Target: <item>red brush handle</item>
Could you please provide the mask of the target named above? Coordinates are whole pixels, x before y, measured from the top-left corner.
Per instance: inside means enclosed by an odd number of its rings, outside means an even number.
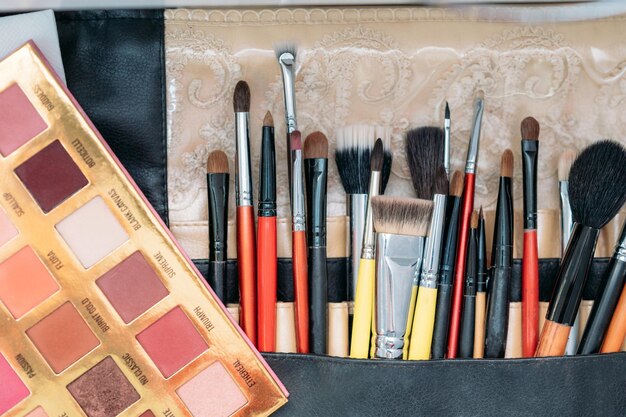
[[[252,343],[256,346],[257,342],[256,312],[256,247],[254,213],[252,206],[241,206],[237,208],[237,248],[238,270],[240,297],[240,325]]]
[[[257,280],[258,300],[258,349],[263,352],[275,352],[275,346],[276,298],[277,284],[277,262],[276,217],[258,217],[258,224],[257,256],[258,274]]]
[[[533,357],[537,348],[539,331],[539,283],[538,260],[538,247],[536,230],[525,230],[523,244],[522,279],[522,353],[524,357]]]
[[[292,257],[295,301],[296,337],[297,353],[309,353],[309,322],[308,279],[307,248],[306,235],[304,231],[300,231],[292,233]]]
[[[466,173],[465,177],[462,207],[457,244],[457,249],[453,287],[453,296],[450,314],[450,318],[447,355],[448,358],[457,358],[458,343],[463,296],[463,285],[464,281],[467,251],[467,245],[469,234],[470,222],[474,204],[475,175],[471,173]]]

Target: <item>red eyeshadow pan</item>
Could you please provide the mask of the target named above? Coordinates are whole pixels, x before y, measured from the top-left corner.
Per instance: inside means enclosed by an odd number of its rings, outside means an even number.
[[[47,213],[89,183],[78,167],[57,139],[14,170],[15,172],[44,212]]]
[[[180,307],[175,307],[150,326],[138,334],[136,338],[165,377],[169,377],[188,364],[202,353],[207,350],[208,346],[189,319]]]
[[[35,109],[18,84],[13,84],[0,93],[0,153],[5,156],[11,153],[47,128],[47,125]]]
[[[4,357],[0,353],[0,414],[2,414],[10,409],[29,395],[29,391],[17,374],[11,367]]]

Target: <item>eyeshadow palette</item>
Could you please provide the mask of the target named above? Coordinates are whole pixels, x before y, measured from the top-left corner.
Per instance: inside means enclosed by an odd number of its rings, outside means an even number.
[[[0,62],[0,280],[0,416],[39,417],[188,417],[268,415],[286,402],[287,393],[256,350],[248,342],[175,241],[65,87],[59,81],[34,44],[30,42]]]

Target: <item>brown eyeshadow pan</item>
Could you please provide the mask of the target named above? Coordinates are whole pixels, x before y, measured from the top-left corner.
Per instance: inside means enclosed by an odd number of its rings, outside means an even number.
[[[138,393],[122,372],[111,356],[109,356],[104,359],[68,385],[67,388],[76,401],[80,406],[88,417],[115,417],[134,403],[139,400],[140,397]]]

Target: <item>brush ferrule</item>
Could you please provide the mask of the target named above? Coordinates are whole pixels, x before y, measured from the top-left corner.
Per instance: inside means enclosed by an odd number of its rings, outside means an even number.
[[[249,113],[245,112],[235,112],[236,132],[236,157],[235,170],[236,202],[237,206],[253,206],[253,201],[252,180],[250,155],[249,132]]]
[[[492,248],[492,266],[511,267],[512,259],[513,225],[513,213],[512,182],[510,177],[500,177],[500,181],[496,213],[494,236]]]
[[[319,247],[326,246],[326,219],[327,197],[327,173],[328,159],[324,158],[311,158],[304,160],[304,166],[307,195],[307,214],[309,227],[307,231],[308,245],[311,247]]]
[[[287,132],[290,133],[297,130],[295,94],[295,57],[290,53],[286,52],[286,53],[281,54],[278,60],[281,70],[283,81],[283,86]]]
[[[421,272],[419,275],[419,283],[415,283],[422,287],[433,288],[437,288],[437,280],[439,272],[440,259],[442,247],[442,242],[444,231],[444,226],[446,202],[446,196],[441,194],[435,194],[433,200],[433,210],[430,222],[428,236],[425,241],[423,261]]]
[[[373,224],[373,218],[371,204],[371,197],[379,195],[381,187],[381,172],[377,171],[371,171],[369,189],[369,198],[367,199],[366,212],[362,244],[361,257],[363,259],[374,259],[375,255],[375,234]]]
[[[484,218],[480,218],[479,222],[479,226],[477,232],[478,236],[477,241],[477,273],[476,288],[478,292],[486,292],[487,273],[486,252],[486,239],[485,222]]]
[[[521,140],[523,179],[523,194],[524,216],[524,230],[530,230],[537,229],[537,163],[539,142],[531,140]]]
[[[376,331],[375,346],[375,358],[396,359],[401,358],[411,307],[411,296],[414,277],[420,267],[423,251],[424,237],[410,236],[377,233],[375,297],[375,327]]]
[[[478,98],[475,102],[475,107],[471,134],[467,154],[465,172],[472,174],[476,173],[476,168],[479,150],[479,145],[484,103],[482,99]]]
[[[569,197],[569,181],[559,181],[560,208],[561,210],[561,254],[563,255],[570,237],[573,224],[572,212]]]
[[[258,217],[274,217],[277,215],[276,210],[276,162],[275,155],[274,128],[270,126],[264,126],[262,130],[261,159],[260,163],[259,190]]]
[[[622,262],[626,262],[626,224],[625,222],[616,246],[614,256],[617,260]]]
[[[209,241],[209,261],[227,261],[227,234],[228,212],[229,174],[225,173],[212,173],[207,174],[208,196]]]
[[[450,174],[450,128],[451,123],[449,118],[444,119],[444,168],[448,177]]]
[[[347,202],[348,212],[350,217],[349,222],[349,227],[347,230],[348,236],[350,260],[350,265],[348,285],[349,289],[348,293],[349,301],[353,301],[355,296],[357,279],[363,240],[368,202],[368,194],[347,194]]]
[[[477,273],[478,263],[477,238],[477,229],[470,229],[466,261],[466,266],[463,295],[475,296],[476,294]]]
[[[293,200],[292,205],[292,231],[306,231],[305,209],[305,196],[303,176],[302,157],[302,150],[294,150],[291,152],[292,164],[292,188],[291,188]]]

